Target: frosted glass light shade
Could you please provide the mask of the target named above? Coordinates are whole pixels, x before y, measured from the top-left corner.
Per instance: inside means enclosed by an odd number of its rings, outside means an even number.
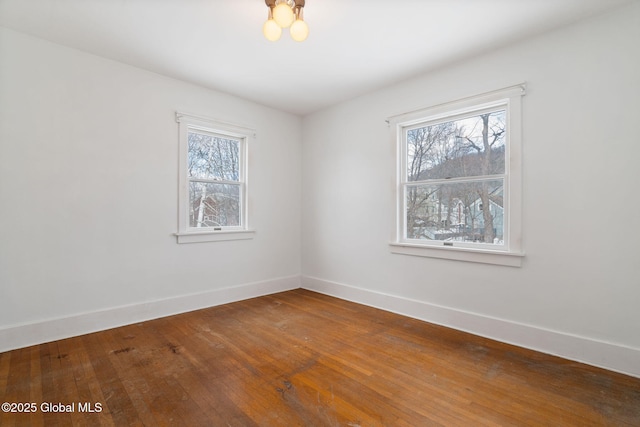
[[[288,28],[293,22],[295,17],[293,11],[289,5],[285,3],[277,4],[273,10],[273,17],[276,23],[282,28]]]
[[[282,29],[273,19],[269,19],[264,23],[263,28],[263,33],[266,39],[270,41],[278,41],[282,33]]]
[[[292,39],[299,42],[304,41],[308,37],[309,31],[308,25],[302,19],[298,19],[291,25],[290,32]]]

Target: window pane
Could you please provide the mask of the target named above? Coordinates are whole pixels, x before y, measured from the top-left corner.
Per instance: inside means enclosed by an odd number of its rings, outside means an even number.
[[[189,177],[205,179],[214,179],[232,181],[239,181],[239,141],[215,136],[207,134],[189,131],[188,136],[188,167]]]
[[[419,185],[406,187],[406,206],[407,216],[406,231],[408,239],[421,239],[489,243],[502,245],[504,236],[504,214],[503,179],[493,180],[447,183],[438,185]]]
[[[190,182],[190,210],[189,227],[211,227],[240,226],[240,185],[194,182]]]
[[[407,157],[407,180],[412,181],[501,174],[505,172],[505,138],[506,134],[505,111],[501,110],[467,118],[413,129],[406,131]]]

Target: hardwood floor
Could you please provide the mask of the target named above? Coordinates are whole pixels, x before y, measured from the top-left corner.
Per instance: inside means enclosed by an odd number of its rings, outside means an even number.
[[[27,403],[31,413],[0,412],[0,425],[59,426],[81,425],[150,426],[176,425],[197,426],[523,426],[640,426],[640,380],[497,342],[308,291],[296,290],[17,350],[0,353],[0,402]],[[44,412],[63,409],[67,412]]]

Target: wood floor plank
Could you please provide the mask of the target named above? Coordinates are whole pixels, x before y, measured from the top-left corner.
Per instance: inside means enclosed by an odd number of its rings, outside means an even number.
[[[161,345],[165,347],[167,357],[174,368],[171,375],[175,382],[174,389],[179,390],[184,398],[180,410],[193,422],[201,426],[209,422],[215,425],[224,425],[228,418],[237,422],[241,420],[246,424],[249,419],[236,407],[226,395],[220,392],[225,386],[220,380],[221,370],[212,370],[208,364],[200,363],[200,358],[210,350],[207,346],[203,346],[203,341],[194,335],[194,331],[189,328],[182,328],[182,323],[167,322],[162,328],[162,332],[158,331],[154,334],[158,337],[162,334],[163,341]],[[222,403],[227,410],[225,415],[218,412],[218,406]],[[203,382],[202,378],[214,377],[217,381]],[[217,399],[209,399],[213,394]]]
[[[103,342],[110,339],[111,329],[100,333],[87,335],[82,338],[87,346],[91,356],[91,363],[96,376],[96,380],[100,387],[105,400],[101,403],[103,407],[103,411],[107,411],[110,415],[115,425],[142,426],[143,424],[135,407],[130,399],[117,369],[112,363],[109,357],[111,349],[103,345]]]
[[[106,400],[104,396],[92,364],[90,355],[84,339],[82,337],[72,340],[78,343],[78,350],[74,355],[75,362],[81,366],[82,378],[76,377],[76,384],[82,383],[81,387],[87,387],[81,392],[82,397],[87,399],[82,403],[88,403],[92,406],[89,407],[92,412],[88,412],[90,415],[91,426],[98,426],[113,427],[114,424],[109,412],[104,403]]]
[[[0,426],[82,426],[86,425],[125,426],[395,426],[640,426],[640,383],[639,379],[501,343],[301,289],[234,303],[0,354],[0,400],[63,403],[75,403],[74,413],[39,412],[31,414],[0,413]],[[100,403],[103,411],[95,413],[77,410],[80,402]]]
[[[156,418],[151,408],[153,404],[153,396],[149,396],[149,390],[153,390],[160,396],[164,395],[159,391],[167,386],[163,383],[158,387],[147,384],[146,377],[143,369],[136,365],[136,362],[130,359],[124,360],[132,349],[127,340],[121,342],[113,336],[120,333],[126,336],[130,327],[125,327],[119,331],[111,330],[104,334],[99,344],[101,345],[101,352],[113,368],[123,388],[118,393],[124,392],[135,409],[135,414],[138,421],[144,425],[152,425],[157,424],[163,419],[160,417]],[[160,404],[160,408],[165,407]]]
[[[227,357],[228,347],[224,345],[224,339],[217,335],[213,336],[206,333],[211,329],[199,321],[196,325],[187,322],[171,324],[171,328],[175,328],[174,341],[184,341],[179,338],[181,334],[190,338],[183,347],[193,349],[193,351],[176,352],[189,363],[190,369],[185,370],[178,376],[178,380],[190,397],[196,401],[205,413],[208,421],[215,425],[223,425],[228,422],[232,424],[245,425],[253,425],[254,423],[234,402],[230,395],[232,391],[226,379],[230,370],[221,363]],[[225,407],[224,413],[219,410],[221,405]]]
[[[29,402],[29,395],[25,395],[25,389],[28,394],[28,384],[25,384],[22,378],[29,377],[30,368],[30,364],[27,364],[25,358],[27,351],[26,349],[19,349],[11,352],[4,365],[8,371],[1,374],[0,377],[5,377],[5,384],[2,402],[21,403]],[[4,411],[0,415],[0,425],[5,426],[12,426],[16,425],[24,419],[29,417],[29,413],[13,413]]]
[[[0,399],[5,399],[7,391],[7,386],[10,370],[10,363],[13,352],[4,352],[0,354],[0,373],[3,375],[0,375]]]
[[[53,383],[56,390],[56,399],[50,402],[52,409],[57,407],[61,408],[70,405],[75,413],[67,412],[56,412],[54,416],[50,417],[59,425],[75,426],[80,425],[87,425],[88,421],[84,412],[78,412],[78,403],[80,399],[77,380],[73,371],[81,369],[81,365],[77,361],[73,355],[73,350],[70,348],[78,341],[74,340],[60,340],[49,344],[51,349],[56,353],[50,355],[52,366],[52,370],[57,373],[53,377]]]
[[[42,374],[40,360],[40,353],[37,346],[29,347],[30,353],[30,378],[29,382],[30,386],[30,397],[29,402],[34,403],[41,402],[43,401],[42,392]],[[35,427],[44,426],[44,418],[41,411],[37,410],[29,414],[29,425]]]

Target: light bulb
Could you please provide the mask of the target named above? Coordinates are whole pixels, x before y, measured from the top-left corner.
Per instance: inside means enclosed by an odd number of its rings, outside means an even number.
[[[292,39],[298,42],[302,42],[308,37],[309,31],[308,24],[307,26],[306,22],[300,19],[298,19],[291,25],[290,32]]]
[[[286,3],[279,3],[273,10],[273,17],[276,23],[282,28],[287,28],[293,23],[294,19],[294,15],[293,11],[289,5],[285,2]]]
[[[278,25],[273,19],[268,19],[263,26],[263,33],[266,39],[270,41],[278,41],[282,33],[282,29]]]

